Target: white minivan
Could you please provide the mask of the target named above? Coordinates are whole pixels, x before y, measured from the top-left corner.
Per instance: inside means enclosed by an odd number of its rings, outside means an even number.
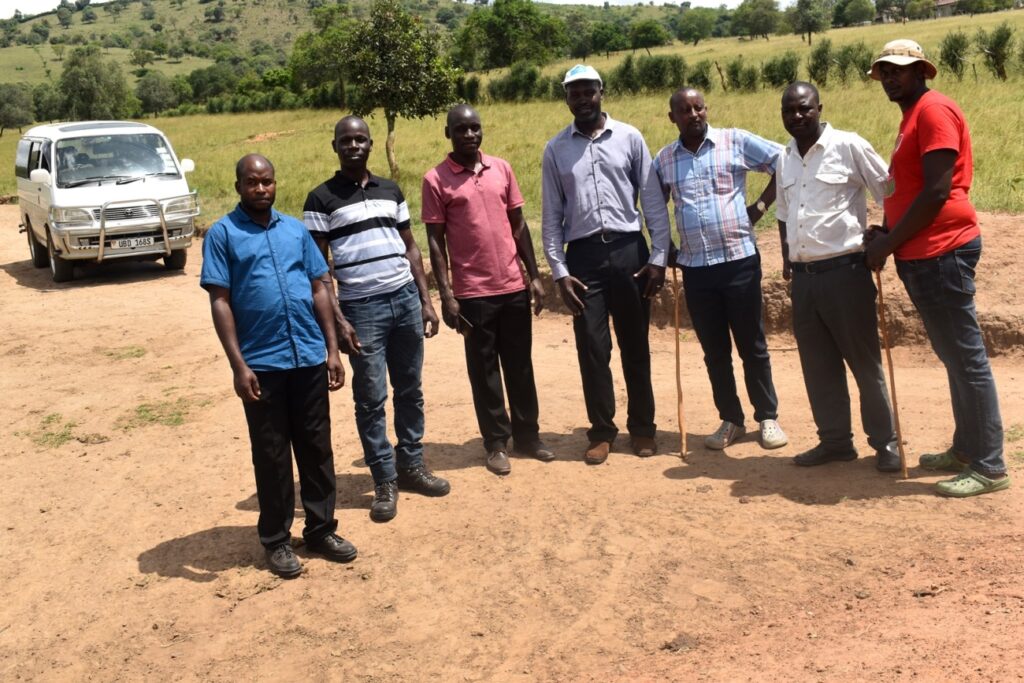
[[[15,162],[20,210],[33,264],[40,268],[49,266],[55,282],[72,280],[75,260],[100,262],[111,259],[163,260],[168,269],[183,270],[199,209],[196,191],[190,191],[184,174],[195,169],[191,159],[178,160],[165,134],[150,125],[126,121],[63,122],[33,127],[18,141]]]

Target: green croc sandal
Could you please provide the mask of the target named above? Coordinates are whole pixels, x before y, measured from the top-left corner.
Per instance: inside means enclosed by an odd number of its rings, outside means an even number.
[[[990,479],[970,469],[966,469],[955,478],[937,483],[935,487],[938,494],[951,497],[963,498],[1006,489],[1010,486],[1010,477],[1006,476],[999,479]]]
[[[957,472],[963,471],[967,466],[955,456],[952,447],[942,453],[936,454],[923,454],[919,460],[919,465],[922,469],[929,470],[939,470]]]

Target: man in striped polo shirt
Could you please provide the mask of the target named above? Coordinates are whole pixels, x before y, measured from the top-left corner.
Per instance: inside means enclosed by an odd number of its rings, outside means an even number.
[[[332,145],[340,160],[340,171],[307,195],[303,219],[326,258],[329,246],[334,276],[338,283],[338,304],[335,308],[340,348],[350,355],[356,421],[367,465],[370,469],[376,486],[370,514],[372,520],[385,523],[396,515],[399,488],[431,496],[445,496],[450,490],[449,482],[433,475],[424,465],[422,440],[424,425],[422,386],[423,338],[436,335],[439,323],[429,296],[421,255],[411,232],[408,207],[398,184],[371,174],[366,167],[373,145],[368,125],[358,116],[346,116],[337,122]],[[394,425],[398,443],[393,448],[388,438],[385,409],[389,376],[394,392]],[[324,276],[329,285],[331,275]]]

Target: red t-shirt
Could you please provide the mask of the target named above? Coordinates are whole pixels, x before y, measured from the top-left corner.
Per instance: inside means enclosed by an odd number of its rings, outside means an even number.
[[[896,225],[923,188],[922,156],[931,151],[949,149],[957,151],[949,197],[932,223],[905,242],[896,250],[895,257],[901,261],[931,258],[945,253],[966,243],[980,235],[977,216],[968,196],[973,174],[973,163],[970,135],[964,115],[955,102],[941,93],[929,90],[903,116],[891,161],[889,175],[890,194],[883,200],[887,225],[891,228]]]
[[[512,293],[524,290],[526,286],[518,261],[516,246],[507,212],[525,204],[510,165],[502,159],[480,154],[481,169],[475,173],[447,157],[444,162],[427,172],[423,178],[421,216],[424,223],[444,223],[453,292],[457,298],[471,298]]]

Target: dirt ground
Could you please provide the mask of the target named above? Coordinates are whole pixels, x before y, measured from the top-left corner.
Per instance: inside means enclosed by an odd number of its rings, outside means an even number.
[[[499,479],[484,469],[459,338],[447,329],[426,344],[427,461],[453,484],[446,499],[402,496],[395,521],[374,525],[367,516],[373,486],[355,434],[348,386],[332,397],[340,531],[361,550],[356,562],[340,566],[304,554],[306,573],[295,581],[278,580],[267,571],[255,530],[257,510],[244,418],[198,282],[200,250],[195,244],[185,273],[168,273],[158,264],[117,264],[85,270],[68,285],[53,285],[47,270],[33,270],[14,207],[0,207],[0,311],[6,332],[0,342],[0,482],[0,583],[0,680],[663,681],[1010,681],[1024,679],[1024,381],[1024,359],[1017,348],[994,357],[1014,487],[999,494],[955,502],[932,495],[934,477],[912,468],[910,480],[876,473],[870,458],[809,470],[794,468],[789,458],[816,443],[794,344],[784,333],[770,339],[783,424],[791,445],[768,453],[749,438],[720,454],[703,450],[701,436],[718,426],[700,353],[691,332],[683,332],[683,365],[689,456],[678,459],[672,328],[651,329],[662,455],[638,460],[621,437],[606,465],[589,468],[580,460],[586,423],[569,317],[546,312],[536,323],[534,350],[545,440],[560,454],[551,464],[516,458],[511,476]],[[952,431],[945,373],[927,348],[901,345],[894,353],[905,438],[909,457],[946,448]],[[987,250],[981,264],[979,306],[985,315],[1019,316],[1020,266],[1013,262],[1018,217],[985,216]],[[777,270],[777,247],[764,243],[766,271]],[[889,269],[886,293],[898,302],[899,285]]]

